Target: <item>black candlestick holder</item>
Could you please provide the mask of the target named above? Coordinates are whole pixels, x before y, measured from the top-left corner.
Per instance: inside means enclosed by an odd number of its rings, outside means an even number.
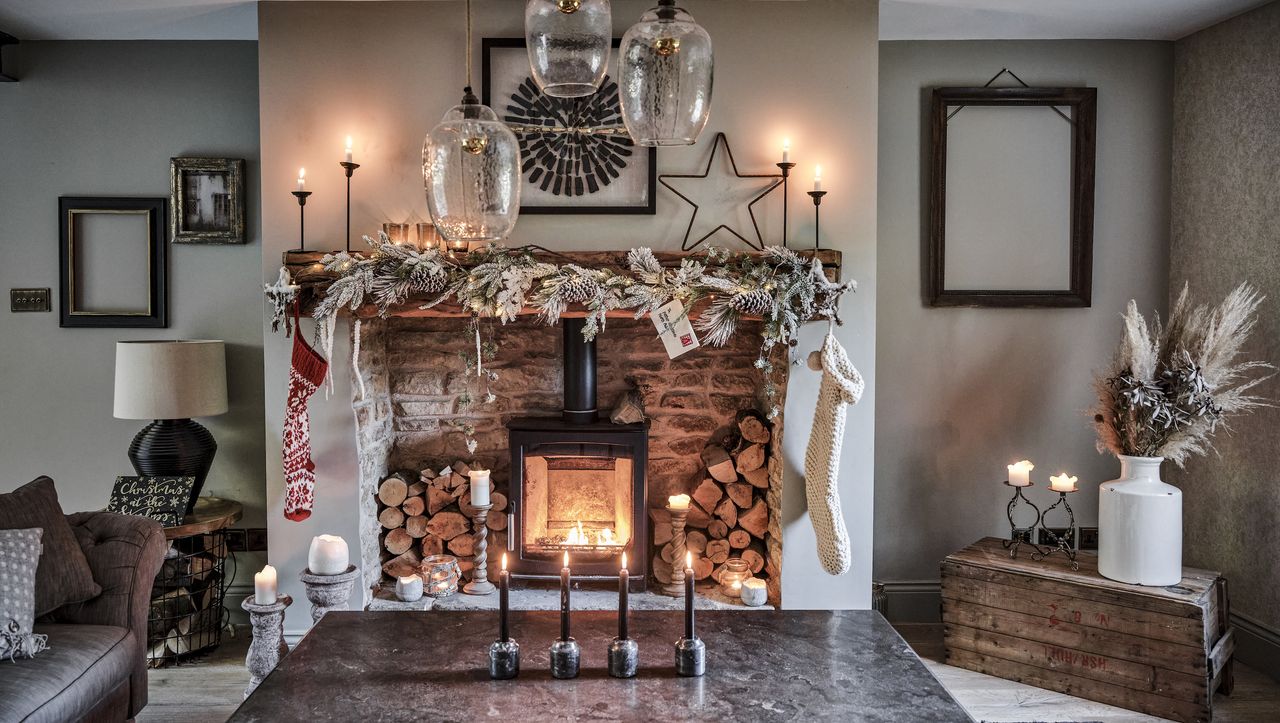
[[[699,637],[690,638],[682,637],[675,643],[675,664],[677,675],[681,677],[700,677],[704,675],[706,650],[705,644]]]
[[[827,191],[817,190],[813,190],[806,193],[813,199],[815,214],[815,228],[814,232],[815,236],[815,250],[820,249],[819,220],[819,209],[822,199],[827,193]]]
[[[797,165],[793,162],[781,162],[776,164],[780,170],[782,178],[783,192],[783,232],[782,237],[783,247],[786,248],[788,244],[788,202],[789,198],[788,189],[788,181],[791,170]]]
[[[1048,537],[1052,546],[1045,549],[1037,548],[1031,559],[1039,561],[1055,553],[1061,553],[1067,556],[1071,561],[1073,570],[1078,571],[1077,551],[1074,541],[1076,537],[1076,525],[1073,511],[1067,500],[1067,495],[1077,490],[1059,491],[1059,499],[1043,511],[1039,516],[1038,526]],[[1068,518],[1067,534],[1061,536],[1045,525],[1045,519],[1051,511],[1060,505],[1066,513]]]
[[[631,678],[636,676],[638,665],[638,643],[634,639],[615,637],[609,645],[607,658],[609,676],[617,678]]]
[[[1007,506],[1007,516],[1011,530],[1009,539],[1003,542],[1004,549],[1010,549],[1010,558],[1016,558],[1019,545],[1026,544],[1032,547],[1035,553],[1043,554],[1042,550],[1035,544],[1033,534],[1042,517],[1039,508],[1023,495],[1023,488],[1033,486],[1029,481],[1027,485],[1014,485],[1006,480],[1004,484],[1013,487],[1015,491]],[[1015,510],[1020,502],[1029,507],[1035,512],[1035,520],[1028,527],[1018,527],[1015,521]]]
[[[345,169],[346,185],[346,251],[351,252],[350,242],[351,196],[351,179],[355,171],[361,165],[348,161],[344,161],[339,164]]]
[[[307,199],[313,193],[309,191],[293,191],[292,194],[297,198],[300,210],[300,228],[299,226],[300,239],[298,251],[305,251],[305,207]]]
[[[491,679],[498,680],[506,680],[516,678],[519,674],[520,665],[519,652],[519,647],[516,641],[509,638],[505,640],[497,640],[492,643],[489,650],[489,670]]]
[[[580,664],[580,647],[574,638],[570,638],[554,641],[549,650],[551,674],[555,679],[572,679],[578,677]]]

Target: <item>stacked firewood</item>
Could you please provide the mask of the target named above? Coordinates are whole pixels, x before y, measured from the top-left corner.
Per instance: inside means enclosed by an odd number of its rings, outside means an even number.
[[[174,540],[152,587],[148,620],[149,663],[151,667],[160,667],[168,664],[178,656],[201,650],[219,642],[223,602],[223,566],[227,553],[224,534],[205,534]]]
[[[377,490],[378,520],[382,528],[383,573],[390,578],[418,573],[420,562],[427,557],[446,553],[456,556],[463,573],[471,570],[475,543],[473,520],[475,511],[471,504],[470,468],[464,462],[459,461],[438,471],[428,468],[416,473],[398,472],[384,479]],[[494,491],[490,481],[492,507],[488,515],[489,549],[505,549],[508,518],[506,512],[508,501],[505,494]]]
[[[766,498],[769,485],[768,463],[772,430],[761,414],[752,409],[738,413],[736,430],[717,443],[710,444],[703,451],[704,479],[693,489],[686,524],[686,548],[692,553],[694,575],[696,580],[717,579],[724,564],[731,557],[741,557],[757,577],[766,577],[766,542],[769,525],[769,513]],[[650,509],[655,549],[653,569],[658,581],[670,583],[674,564],[684,564],[677,560],[669,514],[665,507]]]

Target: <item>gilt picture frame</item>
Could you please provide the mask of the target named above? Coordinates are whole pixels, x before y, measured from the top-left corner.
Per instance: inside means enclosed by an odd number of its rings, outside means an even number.
[[[165,226],[166,198],[105,197],[59,197],[60,326],[66,328],[85,327],[108,328],[163,328],[167,326],[166,232]]]
[[[244,159],[228,158],[176,157],[170,159],[170,234],[174,244],[245,244],[245,220]]]

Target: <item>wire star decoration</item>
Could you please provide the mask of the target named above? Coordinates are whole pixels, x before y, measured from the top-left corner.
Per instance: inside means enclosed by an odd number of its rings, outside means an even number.
[[[704,171],[699,174],[660,174],[657,181],[693,208],[682,244],[682,250],[689,251],[696,248],[723,229],[754,249],[763,250],[765,246],[754,212],[755,204],[771,193],[775,189],[783,184],[782,174],[744,174],[739,172],[726,136],[722,131],[716,134]],[[750,217],[754,234],[754,241],[726,223],[721,223],[691,243],[690,237],[701,209],[699,205],[675,187],[668,179],[705,179],[709,177],[718,151],[722,144],[727,155],[734,176],[738,179],[770,179],[770,183],[747,204],[748,213]]]

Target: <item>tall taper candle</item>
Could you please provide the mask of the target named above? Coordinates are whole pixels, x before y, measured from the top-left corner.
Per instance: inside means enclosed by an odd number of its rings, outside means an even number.
[[[561,631],[560,640],[566,641],[570,639],[570,593],[571,571],[569,565],[568,551],[564,552],[564,565],[561,571]]]
[[[694,629],[694,575],[692,567],[692,552],[686,552],[685,581],[685,638],[691,640],[695,638]]]
[[[509,632],[508,618],[509,598],[509,588],[510,574],[507,568],[507,554],[504,552],[501,559],[501,568],[499,576],[500,596],[500,641],[504,643],[510,641]]]
[[[628,601],[629,571],[627,567],[627,559],[625,551],[622,555],[621,566],[619,577],[619,602],[618,637],[625,640],[629,637],[628,622]]]

